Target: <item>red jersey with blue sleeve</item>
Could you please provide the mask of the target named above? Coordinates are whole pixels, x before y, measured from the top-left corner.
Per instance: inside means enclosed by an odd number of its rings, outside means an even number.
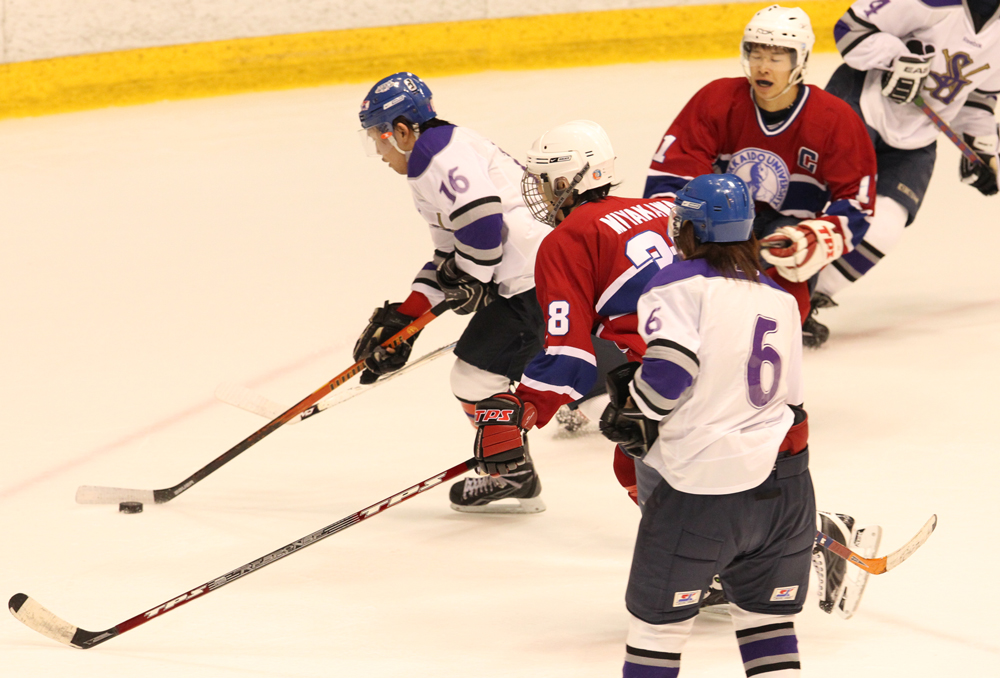
[[[746,182],[760,211],[770,208],[781,214],[802,220],[818,218],[829,222],[844,238],[846,252],[866,233],[874,207],[876,164],[874,149],[864,123],[845,102],[812,85],[803,85],[789,115],[782,122],[768,126],[745,78],[724,78],[709,83],[690,100],[666,132],[649,168],[644,196],[672,198],[692,178],[715,171],[735,174]]]
[[[591,334],[615,342],[634,360],[640,360],[646,346],[637,330],[636,305],[645,286],[660,269],[674,261],[674,249],[668,234],[673,205],[669,201],[609,197],[598,202],[584,204],[577,208],[542,242],[537,254],[534,276],[537,296],[546,322],[545,348],[525,369],[516,393],[522,400],[533,403],[538,411],[537,426],[545,425],[561,405],[581,398],[590,391],[598,375]]]

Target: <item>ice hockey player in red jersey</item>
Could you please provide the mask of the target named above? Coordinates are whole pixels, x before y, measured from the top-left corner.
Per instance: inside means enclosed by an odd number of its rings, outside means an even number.
[[[637,297],[656,271],[673,261],[673,249],[668,233],[672,203],[662,199],[625,198],[608,195],[615,181],[613,149],[607,135],[597,123],[582,120],[565,123],[542,135],[530,149],[522,191],[534,216],[557,227],[538,248],[535,271],[536,293],[542,308],[546,332],[545,349],[526,367],[516,394],[531,401],[538,412],[537,426],[545,425],[561,405],[577,400],[589,391],[598,376],[591,335],[614,342],[634,359],[638,359],[645,347],[637,331],[635,312]]]
[[[675,251],[668,231],[673,205],[667,200],[617,198],[609,195],[614,181],[614,152],[603,128],[590,121],[572,121],[543,134],[531,147],[521,190],[535,217],[556,227],[538,249],[535,272],[536,290],[545,320],[545,350],[529,363],[515,392],[501,392],[476,404],[477,437],[474,448],[484,474],[510,473],[525,456],[522,433],[534,426],[544,426],[560,406],[586,394],[599,374],[590,335],[615,341],[634,363],[647,351],[638,327],[636,312],[639,297],[656,273],[674,261]],[[815,563],[820,579],[820,607],[850,617],[864,588],[865,578],[847,579],[845,563],[818,553]],[[841,541],[873,554],[881,528],[856,528],[850,516],[820,513],[818,518],[825,532],[834,533]],[[620,447],[615,449],[614,472],[633,498],[637,499],[636,464]],[[710,605],[718,602],[722,591],[718,587],[706,599]]]
[[[814,40],[810,20],[803,10],[774,5],[756,13],[746,27],[741,44],[741,59],[746,78],[726,78],[710,82],[691,99],[667,130],[650,164],[644,196],[670,198],[693,177],[712,172],[727,172],[739,176],[750,188],[758,209],[753,231],[766,244],[789,245],[764,251],[763,258],[775,267],[766,272],[796,297],[803,320],[803,340],[806,346],[818,347],[828,339],[829,330],[811,317],[809,281],[824,267],[853,248],[863,238],[874,210],[875,153],[863,122],[843,101],[803,81]]]

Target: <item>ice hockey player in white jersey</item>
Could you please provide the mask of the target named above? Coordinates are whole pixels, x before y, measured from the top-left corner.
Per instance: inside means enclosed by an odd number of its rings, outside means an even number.
[[[534,220],[521,197],[520,183],[524,168],[485,137],[436,117],[430,88],[413,73],[401,72],[382,79],[371,88],[360,109],[361,138],[371,156],[379,156],[396,172],[407,176],[416,209],[429,227],[434,258],[420,269],[405,301],[377,307],[354,349],[355,361],[370,353],[361,382],[368,383],[405,365],[416,337],[391,352],[378,347],[383,342],[433,306],[447,299],[451,309],[460,314],[474,314],[455,347],[456,360],[451,375],[452,391],[470,417],[477,401],[508,387],[521,376],[523,368],[541,348],[544,335],[542,315],[534,290],[535,253],[550,228]],[[470,478],[453,485],[450,496],[453,509],[474,512],[535,512],[544,510],[540,482],[531,462],[499,478]]]
[[[831,297],[864,275],[896,245],[905,227],[915,220],[935,164],[938,129],[914,101],[918,95],[975,150],[982,162],[973,164],[963,156],[959,169],[961,179],[987,197],[998,193],[998,129],[995,115],[1000,82],[1000,0],[860,0],[853,3],[834,28],[835,42],[845,62],[832,76],[826,90],[847,101],[865,120],[876,150],[878,168],[876,213],[862,242],[820,273],[812,302],[815,309],[835,305]]]
[[[746,673],[799,675],[800,664],[794,622],[805,601],[814,535],[815,498],[808,468],[808,422],[803,403],[801,322],[796,300],[762,272],[753,231],[754,204],[747,186],[734,174],[698,176],[677,192],[672,239],[684,260],[667,266],[656,274],[638,301],[638,328],[647,345],[641,366],[634,362],[609,376],[612,404],[602,417],[605,433],[642,462],[636,464],[642,514],[626,595],[629,623],[623,677],[674,678],[680,670],[682,651],[692,630],[702,594],[717,572],[726,591]]]

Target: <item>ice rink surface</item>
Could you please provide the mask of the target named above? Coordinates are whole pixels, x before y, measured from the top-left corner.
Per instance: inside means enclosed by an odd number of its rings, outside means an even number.
[[[470,457],[472,432],[449,392],[447,357],[268,438],[173,501],[133,516],[73,501],[77,486],[89,484],[149,489],[173,486],[266,423],[212,398],[220,382],[237,381],[291,405],[351,365],[350,349],[375,305],[402,298],[431,247],[403,179],[360,151],[356,112],[368,86],[342,86],[160,104],[0,122],[0,599],[23,591],[71,623],[96,632],[113,626]],[[456,514],[440,487],[86,652],[59,645],[5,615],[0,618],[0,677],[150,678],[468,676],[594,677],[620,675],[626,626],[623,599],[638,512],[611,475],[611,445],[598,436],[562,438],[551,427],[532,436],[548,511],[527,517]],[[1000,589],[997,585],[1000,459],[995,431],[1000,375],[1000,198],[986,199],[957,180],[958,152],[942,136],[937,169],[922,212],[895,252],[820,317],[833,331],[827,346],[805,354],[813,475],[820,506],[884,525],[882,555],[906,542],[934,512],[939,528],[921,551],[898,569],[871,580],[858,614],[848,622],[820,612],[813,593],[797,625],[805,676],[1000,676]],[[606,127],[618,153],[619,195],[640,196],[646,168],[664,130],[693,92],[713,78],[741,74],[736,59],[462,76],[430,80],[441,116],[482,132],[518,158],[542,131],[573,118],[591,118]],[[684,654],[682,676],[743,676],[729,620],[701,616]],[[463,320],[450,314],[430,324],[415,346],[419,355],[457,338]],[[840,58],[818,54],[808,81],[824,84]]]

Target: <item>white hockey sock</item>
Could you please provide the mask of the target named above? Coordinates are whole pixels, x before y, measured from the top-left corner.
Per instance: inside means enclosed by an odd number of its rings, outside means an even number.
[[[794,615],[771,615],[749,612],[730,602],[730,610],[733,621],[746,675],[749,677],[765,673],[768,678],[788,678],[801,675],[797,639],[794,628]]]
[[[462,404],[466,414],[471,421],[474,415],[474,404],[497,393],[507,391],[510,387],[510,381],[506,376],[495,374],[474,366],[458,358],[453,365],[450,378],[452,391],[455,396]]]
[[[623,671],[623,678],[675,678],[679,674],[681,653],[694,625],[694,617],[682,622],[658,625],[649,624],[631,614],[626,645],[626,653]]]

